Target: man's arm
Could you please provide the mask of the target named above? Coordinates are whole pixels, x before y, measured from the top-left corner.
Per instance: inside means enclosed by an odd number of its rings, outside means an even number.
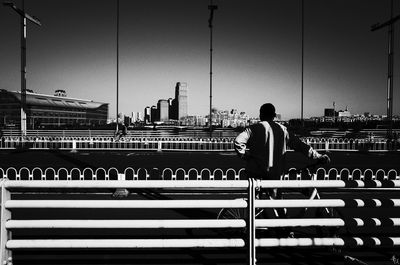
[[[251,135],[251,131],[250,128],[247,128],[237,136],[234,141],[234,147],[236,152],[239,156],[240,158],[245,159],[247,155],[246,152],[247,147],[247,143]]]
[[[321,154],[315,150],[309,145],[308,145],[302,141],[298,137],[291,133],[288,133],[288,138],[289,138],[287,143],[289,147],[296,151],[301,153],[307,157],[316,160],[320,160],[323,164],[331,162],[329,156],[325,154]]]

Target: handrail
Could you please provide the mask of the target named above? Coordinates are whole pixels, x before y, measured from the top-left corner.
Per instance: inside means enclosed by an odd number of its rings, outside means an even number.
[[[47,220],[10,220],[6,222],[6,229],[38,229],[53,228],[51,229],[60,228],[96,228],[108,229],[112,228],[125,229],[130,229],[134,228],[138,229],[161,228],[242,228],[246,227],[246,222],[242,219],[227,219],[223,220],[207,219],[191,219],[189,223],[187,219],[159,220],[138,220],[134,219],[126,220],[115,219],[111,220],[110,219],[104,220],[80,220],[75,219],[71,220],[51,220],[51,223]]]
[[[242,239],[230,239],[209,238],[205,239],[122,239],[108,240],[104,239],[88,240],[83,239],[77,240],[71,240],[65,239],[59,240],[55,239],[51,240],[11,240],[7,242],[6,249],[27,249],[31,248],[40,249],[60,249],[64,248],[68,249],[75,248],[81,248],[86,249],[93,248],[97,249],[132,248],[223,248],[230,247],[241,248],[245,247],[245,241]]]
[[[18,169],[12,167],[5,169],[0,168],[0,179],[5,178],[16,181],[39,180],[51,180],[58,181],[60,186],[65,180],[66,185],[75,185],[69,180],[85,180],[86,185],[91,185],[92,181],[98,185],[115,185],[115,187],[120,185],[158,185],[158,183],[164,183],[162,185],[170,185],[176,187],[180,185],[187,185],[189,180],[194,181],[192,185],[196,188],[200,185],[208,185],[215,188],[219,181],[232,180],[246,180],[247,178],[243,169],[236,170],[232,168],[224,170],[218,168],[213,171],[206,168],[199,170],[194,168],[186,169],[180,168],[173,170],[167,167],[161,171],[156,168],[149,170],[142,168],[134,169],[129,167],[120,172],[116,168],[111,168],[107,170],[103,168],[98,168],[94,170],[87,168],[82,169],[74,168],[68,170],[64,168],[55,169],[50,167],[45,169],[37,168],[30,169],[25,167]],[[302,174],[295,169],[284,175],[282,178],[286,182],[274,181],[262,181],[258,184],[266,188],[278,185],[285,185],[285,188],[298,188],[313,184],[319,185],[320,188],[327,184],[333,188],[393,188],[399,185],[400,177],[400,173],[393,169],[387,170],[379,169],[374,172],[370,169],[361,170],[356,168],[352,170],[345,168],[338,170],[334,168],[327,170],[319,167],[316,171],[316,181],[312,180],[302,179]],[[114,180],[120,180],[116,182],[104,184],[98,184],[102,181],[111,181]],[[174,180],[185,180],[184,183],[175,183]],[[300,182],[287,182],[287,180],[303,180]],[[170,180],[174,182],[167,184],[162,180]],[[28,185],[43,185],[37,182]],[[128,184],[133,180],[137,184]],[[242,182],[246,184],[234,184],[246,186],[248,183]],[[201,179],[203,183],[196,183]],[[325,180],[330,180],[329,185]],[[151,180],[151,184],[145,182]],[[126,184],[120,181],[128,181]]]
[[[169,181],[159,180],[143,181],[139,180],[135,181],[122,181],[124,180],[116,181],[89,180],[87,181],[6,181],[4,185],[6,189],[15,188],[57,188],[61,189],[66,188],[129,188],[140,189],[144,188],[155,189],[159,188],[166,189],[183,189],[183,190],[196,188],[197,189],[238,189],[245,190],[248,186],[248,181],[244,180],[237,181],[215,180],[206,181],[208,180],[198,181],[191,180],[183,181]]]
[[[248,265],[256,265],[256,249],[264,247],[311,247],[334,246],[355,247],[359,246],[376,247],[392,247],[400,245],[400,239],[396,230],[400,225],[400,218],[391,216],[394,211],[387,211],[385,215],[378,211],[388,208],[400,207],[400,199],[394,196],[392,191],[387,190],[378,185],[368,185],[371,180],[350,181],[365,190],[379,190],[379,197],[364,197],[355,190],[350,198],[319,198],[314,200],[306,199],[283,199],[269,200],[261,199],[256,196],[256,190],[267,188],[313,188],[334,190],[337,194],[347,189],[349,181],[337,180],[305,180],[257,181],[253,179],[245,180],[210,180],[206,181],[192,180],[183,181],[147,180],[38,180],[34,181],[20,180],[11,180],[4,178],[1,182],[1,240],[0,247],[1,253],[0,262],[12,262],[13,250],[24,249],[87,249],[124,248],[244,248],[248,249]],[[81,239],[69,238],[40,238],[20,236],[13,240],[10,235],[14,230],[31,229],[99,229],[106,229],[217,229],[226,228],[247,231],[241,236],[178,238],[150,238],[146,237],[130,239],[120,238],[110,239],[98,237]],[[245,209],[248,213],[241,218],[228,220],[192,217],[185,219],[146,219],[136,218],[122,219],[114,218],[96,219],[70,218],[71,210],[109,211],[115,209],[131,209],[150,209],[154,214],[154,209],[219,209],[222,208]],[[374,207],[377,211],[371,211],[369,216],[351,216],[323,218],[305,218],[271,219],[256,217],[256,208],[287,208],[345,208],[354,210],[365,207]],[[297,227],[323,227],[321,226],[350,228],[355,226],[359,229],[381,227],[388,229],[385,235],[375,235],[380,232],[375,228],[359,238],[356,233],[335,237],[327,236],[288,238],[279,237],[267,238],[256,233],[257,229],[265,229]],[[147,189],[151,193],[178,189],[183,193],[184,197],[160,197],[154,196],[117,200],[91,197],[100,189],[109,192],[118,188],[125,188],[138,195]],[[35,209],[66,212],[60,218],[52,219],[41,218],[32,220],[22,215],[23,211],[28,211]],[[240,195],[228,195],[203,198],[196,197],[198,193],[205,193],[210,190],[219,191],[241,191]],[[387,180],[396,191],[400,191],[400,180]],[[88,193],[87,198],[83,198],[81,193],[75,198],[77,189]],[[17,208],[19,212],[18,218],[10,214]],[[68,199],[62,199],[62,194],[68,195]],[[39,197],[35,197],[36,193],[43,194]],[[53,193],[58,193],[55,200]]]
[[[81,150],[142,150],[165,151],[234,151],[234,138],[230,137],[218,138],[178,137],[125,137],[119,141],[115,141],[113,137],[26,137],[15,137],[5,136],[0,139],[0,149],[10,149],[27,148],[35,150],[44,150],[48,149],[78,151]],[[303,140],[315,149],[321,151],[369,151],[374,152],[400,150],[400,142],[395,140],[344,139],[338,139],[304,138]]]
[[[100,200],[95,200],[91,201],[85,200],[10,200],[3,205],[8,209],[16,209],[23,208],[21,209],[38,208],[51,208],[72,209],[76,208],[83,209],[91,208],[110,209],[185,209],[189,208],[193,209],[204,208],[246,208],[248,203],[244,200],[167,200],[154,200],[143,202],[143,200],[122,200],[118,201]]]
[[[327,246],[333,247],[332,246],[340,247],[347,246],[352,247],[359,246],[357,247],[365,246],[369,247],[384,246],[391,247],[400,245],[400,237],[386,237],[382,239],[379,239],[375,237],[363,238],[357,237],[339,238],[335,237],[333,238],[283,238],[279,239],[269,238],[257,239],[255,244],[259,247],[296,247]]]
[[[256,219],[255,223],[258,228],[263,228],[270,227],[268,228],[277,227],[307,227],[311,226],[328,227],[362,227],[366,226],[371,227],[390,226],[400,226],[400,218],[349,218],[345,219],[341,218],[294,218],[290,219]]]

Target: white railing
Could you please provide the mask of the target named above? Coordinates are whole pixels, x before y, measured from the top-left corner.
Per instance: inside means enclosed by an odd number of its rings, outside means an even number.
[[[85,150],[131,150],[166,151],[234,151],[234,144],[232,138],[175,138],[162,137],[158,138],[146,138],[126,137],[119,141],[115,141],[113,137],[95,137],[91,138],[85,137],[28,137],[24,138],[18,137],[2,137],[0,140],[0,149],[12,149],[25,148],[37,150],[44,150],[48,149],[57,150],[70,150],[74,151]],[[373,141],[361,139],[329,139],[305,138],[304,141],[315,149],[321,151],[394,151],[400,149],[400,141],[379,140]]]
[[[127,130],[127,137],[148,138],[159,138],[163,137],[184,138],[208,138],[210,134],[207,129],[203,130],[198,130],[176,131],[172,129],[146,130]],[[96,137],[114,137],[115,134],[115,130],[27,130],[26,135],[29,137],[89,137],[87,138]],[[214,130],[212,136],[218,138],[231,138],[236,136],[238,134],[233,130]],[[7,129],[2,132],[2,136],[16,137],[21,136],[21,130],[11,130]]]
[[[244,169],[237,170],[230,168],[225,171],[219,168],[212,170],[206,168],[199,170],[192,168],[187,170],[180,168],[174,170],[167,168],[161,170],[154,168],[149,170],[144,168],[133,169],[132,167],[128,167],[121,171],[113,167],[108,169],[100,168],[93,169],[89,168],[80,169],[76,168],[69,169],[63,168],[55,169],[50,167],[45,169],[36,167],[31,169],[24,167],[18,169],[11,167],[6,169],[0,168],[0,178],[12,180],[55,180],[59,181],[64,180],[136,180],[162,180],[200,180],[204,181],[209,180],[248,180]],[[400,173],[393,169],[387,170],[379,169],[374,172],[370,169],[363,170],[357,169],[350,170],[346,168],[339,170],[335,168],[331,168],[327,170],[323,168],[317,168],[315,175],[315,180],[330,180],[328,185],[332,185],[336,181],[352,181],[355,183],[359,181],[368,185],[377,186],[377,181],[383,182],[386,180],[396,180],[400,179]],[[297,185],[309,185],[308,181],[312,181],[294,169],[290,169],[288,173],[283,176],[281,180],[303,180]],[[278,185],[285,185],[278,181]],[[274,183],[273,181],[268,183]]]
[[[4,137],[0,143],[0,149],[12,149],[25,148],[37,150],[45,150],[49,149],[56,150],[68,150],[72,151],[87,150],[128,150],[132,151],[137,150],[160,151],[233,151],[233,141],[230,139],[197,139],[175,138],[126,138],[120,141],[114,141],[114,138],[82,138],[76,137],[72,138],[28,138],[24,139],[17,137],[16,138]]]
[[[257,181],[253,179],[245,180],[211,180],[207,181],[189,180],[185,181],[145,180],[75,180],[46,180],[45,174],[37,181],[20,180],[21,176],[15,180],[8,179],[8,174],[13,170],[6,170],[1,183],[1,254],[0,261],[4,264],[12,264],[14,250],[47,250],[60,250],[69,251],[89,249],[186,248],[247,248],[247,264],[256,265],[257,249],[279,247],[363,247],[376,248],[383,247],[395,249],[400,243],[399,230],[400,218],[396,217],[394,209],[400,206],[398,195],[400,187],[400,177],[387,174],[381,179],[365,180],[313,180]],[[157,217],[157,209],[205,209],[217,211],[222,208],[245,209],[247,214],[235,219],[202,218],[202,213],[197,217],[188,217],[184,219],[140,218],[136,211],[150,208]],[[344,215],[321,218],[301,218],[269,219],[264,216],[256,218],[256,208],[288,209],[305,207],[327,209],[340,214],[340,209],[352,209]],[[289,196],[275,201],[256,197],[257,190],[266,188],[317,188],[320,195],[313,200]],[[319,233],[295,238],[269,237],[255,232],[261,229],[268,231],[278,228],[329,227],[346,229],[334,235]],[[241,235],[228,236],[224,233],[218,237],[191,236],[176,238],[164,238],[166,229],[180,229],[184,230],[189,228],[204,229],[230,229],[241,231]],[[92,238],[84,232],[100,228],[107,236],[114,229],[123,229],[128,233],[134,233],[140,229],[146,229],[155,233],[148,237],[141,232],[141,238],[123,238],[119,232],[112,239],[98,237],[101,233]],[[120,188],[131,190],[130,198],[122,200],[104,199],[104,194]],[[57,229],[67,229],[72,232],[78,229],[85,237],[52,238],[52,233],[46,233]],[[90,216],[97,211],[102,212],[108,218],[81,218],[71,217],[71,210],[84,210],[90,209]],[[107,211],[115,209],[131,214],[129,219],[109,218]],[[162,192],[169,194],[168,199],[161,198],[139,197],[145,188],[151,194]],[[41,228],[40,236],[34,233],[18,233],[18,238],[12,239],[12,233],[16,231],[33,231]],[[46,218],[46,210],[52,213],[59,211],[61,218]],[[369,216],[360,215],[357,209],[367,208],[375,209],[369,212]],[[32,210],[40,210],[41,216],[32,217]],[[324,198],[324,189],[329,189],[329,196]],[[380,233],[379,227],[385,227],[385,233]],[[366,196],[364,191],[376,192]],[[18,216],[11,215],[18,209]],[[101,191],[101,199],[95,197]],[[351,230],[355,227],[366,230]],[[372,180],[377,185],[369,185]],[[180,193],[177,197],[173,197],[176,192]],[[42,232],[47,236],[42,239]],[[126,179],[122,173],[122,179]],[[86,198],[81,195],[86,194]]]
[[[161,129],[152,130],[152,129],[147,130],[143,129],[139,130],[127,130],[127,137],[173,137],[205,138],[209,137],[209,132],[205,127],[204,130],[198,129],[178,130],[161,128]],[[27,130],[27,136],[38,137],[113,137],[115,133],[115,130],[94,130],[90,129],[82,130],[75,130]],[[340,131],[337,129],[319,129],[321,130],[311,131],[311,135],[321,138],[345,138],[348,133],[352,133],[352,130]],[[366,138],[371,137],[385,139],[387,138],[387,129],[365,129],[358,132],[359,138]],[[239,132],[232,129],[224,128],[212,132],[213,137],[222,138],[234,138]],[[6,129],[2,131],[2,136],[10,136],[12,137],[21,136],[21,131],[18,129]],[[400,129],[392,129],[392,133],[400,134]]]

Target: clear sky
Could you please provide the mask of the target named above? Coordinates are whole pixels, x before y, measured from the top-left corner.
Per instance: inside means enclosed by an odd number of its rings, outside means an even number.
[[[272,101],[284,119],[300,117],[301,65],[301,0],[213,0],[219,6],[214,15],[213,92],[213,106],[222,110],[238,109],[252,116],[258,116],[259,105]],[[188,111],[190,115],[207,115],[209,110],[209,55],[208,0],[120,0],[120,48],[119,111],[126,113],[142,111],[147,106],[155,105],[159,99],[173,97],[175,83],[180,81],[188,83]],[[305,0],[304,77],[304,117],[321,116],[324,108],[331,107],[334,100],[338,109],[348,108],[353,113],[363,113],[386,114],[387,38],[387,29],[371,32],[370,25],[388,20],[390,15],[390,0]],[[39,18],[43,24],[41,28],[29,23],[27,47],[27,88],[39,93],[52,94],[57,89],[65,89],[70,97],[81,98],[110,103],[110,116],[114,117],[116,110],[116,0],[25,0],[26,12]],[[0,6],[0,88],[14,91],[20,89],[20,40],[18,15],[8,7]],[[399,66],[400,60],[400,20],[396,27],[395,47],[394,114],[400,114]],[[400,14],[400,1],[395,0],[395,15]],[[16,4],[20,6],[22,1],[16,0]]]

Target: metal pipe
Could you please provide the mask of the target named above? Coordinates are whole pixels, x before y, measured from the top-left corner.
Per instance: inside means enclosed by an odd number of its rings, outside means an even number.
[[[287,180],[283,181],[277,180],[261,180],[260,182],[261,188],[309,188],[313,187],[318,188],[378,188],[384,186],[381,181],[376,180],[372,180],[367,182],[360,180],[350,180],[346,181],[340,180],[300,180],[302,181],[294,180]],[[396,188],[400,187],[400,180],[387,180],[391,188]]]
[[[172,220],[10,220],[6,222],[6,229],[58,229],[63,228],[67,229],[82,228],[88,229],[89,228],[97,228],[107,229],[111,228],[126,229],[145,229],[151,228],[155,229],[160,228],[242,228],[246,227],[246,222],[242,219],[197,219],[185,220],[180,219]]]
[[[291,219],[256,219],[256,227],[258,228],[289,227],[303,227],[316,226],[339,227],[343,227],[347,225],[351,222],[353,226],[362,227],[371,225],[371,221],[374,222],[373,226],[382,226],[383,222],[381,219],[377,218],[364,219],[360,218],[352,218],[348,219],[334,218],[295,218]],[[390,221],[394,227],[400,226],[400,218],[388,218],[387,221]]]
[[[141,200],[125,200],[121,201],[99,200],[10,200],[5,203],[6,209],[25,208],[111,208],[116,208],[120,209],[125,208],[148,209],[185,208],[247,208],[247,201],[243,199],[237,199],[235,200],[153,200],[144,202]],[[357,199],[351,200],[331,199],[309,200],[287,199],[289,200],[255,200],[255,208],[296,208],[335,207],[381,207],[386,204],[377,204],[372,201]],[[392,207],[400,207],[400,199],[387,199],[388,204]]]
[[[29,248],[42,249],[57,249],[61,248],[65,249],[76,248],[114,248],[112,249],[119,248],[209,248],[232,247],[245,247],[244,239],[225,239],[212,238],[208,239],[115,239],[105,240],[107,239],[85,240],[69,240],[65,239],[53,240],[9,240],[6,245],[7,249],[25,249]]]
[[[251,265],[255,265],[256,263],[256,248],[255,241],[256,235],[255,214],[256,189],[256,183],[254,179],[249,179],[248,200],[248,212],[246,218],[247,216],[247,234],[248,240],[247,244],[248,248],[248,262],[247,264]]]
[[[354,246],[363,246],[367,245],[380,246],[396,246],[400,245],[400,237],[387,237],[388,240],[381,240],[382,238],[371,237],[367,238],[351,237],[349,238],[270,238],[256,239],[256,243],[258,247],[293,247],[326,246],[347,246],[345,245]]]
[[[255,200],[255,208],[304,208],[327,207],[381,207],[386,204],[380,200],[375,199],[375,200],[349,199],[350,200],[334,199],[321,199],[317,200],[299,199],[287,199],[283,200]],[[400,199],[388,199],[386,200],[390,205],[392,207],[400,207]],[[379,203],[375,202],[379,201]]]
[[[143,188],[178,189],[186,189],[190,188],[203,189],[224,190],[225,189],[246,190],[248,187],[248,181],[244,180],[207,180],[199,181],[195,180],[175,181],[153,180],[149,181],[143,180],[127,181],[121,180],[117,181],[101,180],[70,181],[66,180],[52,181],[10,181],[8,180],[3,183],[7,189],[24,188],[58,188],[62,189],[67,188],[77,189],[82,188],[126,188],[139,189]]]
[[[147,201],[139,200],[62,200],[10,200],[4,203],[7,209],[28,208],[53,208],[76,209],[88,208],[107,209],[111,208],[120,209],[161,209],[204,208],[247,208],[247,202],[243,199],[236,200],[145,200]]]
[[[70,188],[74,189],[85,188],[128,188],[137,189],[141,188],[182,189],[192,188],[220,190],[228,189],[243,190],[248,189],[248,181],[244,180],[205,180],[199,181],[195,180],[175,181],[154,180],[150,181],[142,180],[129,181],[121,180],[117,181],[103,180],[96,180],[74,181],[65,180],[53,181],[13,181],[5,181],[4,185],[7,189],[30,188]],[[264,180],[257,183],[262,188],[366,188],[365,182],[360,180],[355,181],[331,180],[286,180],[284,181]],[[400,188],[400,180],[386,180],[390,184],[390,188]],[[371,190],[380,186],[371,185]],[[371,183],[382,183],[376,180]]]

